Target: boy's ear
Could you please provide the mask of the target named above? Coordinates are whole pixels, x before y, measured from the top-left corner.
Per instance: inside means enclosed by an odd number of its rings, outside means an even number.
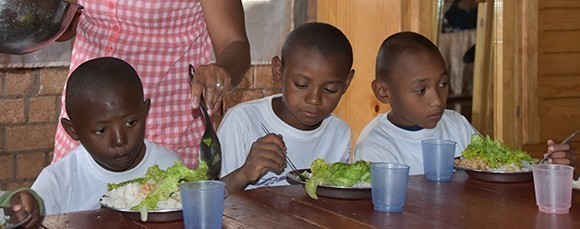
[[[347,90],[355,74],[355,70],[353,69],[351,69],[348,75],[346,80],[344,90],[343,88],[342,94],[344,94]]]
[[[281,74],[282,76],[282,64],[280,59],[278,56],[274,56],[272,59],[272,71],[273,79],[277,81],[281,81],[282,79]]]
[[[374,81],[373,79],[371,86],[376,98],[381,102],[387,104],[385,103],[389,103],[390,98],[389,95],[389,91],[388,87],[381,81],[376,79]]]
[[[79,141],[79,139],[75,129],[74,128],[71,121],[69,119],[65,118],[61,118],[61,123],[66,133],[73,139],[77,141]]]
[[[147,117],[149,113],[150,109],[151,103],[149,98],[147,98],[144,102],[145,116]]]

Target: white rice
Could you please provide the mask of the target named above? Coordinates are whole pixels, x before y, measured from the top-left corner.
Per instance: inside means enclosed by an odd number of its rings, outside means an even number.
[[[577,180],[573,180],[572,187],[575,189],[579,189],[580,191],[580,176]]]
[[[130,183],[125,185],[109,191],[101,198],[101,204],[111,208],[123,210],[129,210],[133,207],[138,205],[146,196],[141,190],[141,185],[137,183]],[[182,209],[181,199],[180,192],[176,191],[168,200],[158,202],[157,209],[151,209],[154,210],[177,209]]]

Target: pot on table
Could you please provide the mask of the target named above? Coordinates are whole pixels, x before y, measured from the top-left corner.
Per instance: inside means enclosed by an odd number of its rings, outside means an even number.
[[[13,54],[19,55],[29,53],[45,47],[53,42],[64,33],[70,24],[76,12],[82,8],[80,5],[62,0],[0,0],[0,53]]]

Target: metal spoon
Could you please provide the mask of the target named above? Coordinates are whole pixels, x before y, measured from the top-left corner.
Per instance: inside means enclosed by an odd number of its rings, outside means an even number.
[[[210,179],[218,180],[220,175],[222,160],[221,146],[219,140],[211,122],[210,118],[206,110],[206,105],[203,98],[203,94],[200,97],[200,108],[205,124],[205,128],[200,145],[200,158],[205,161],[208,167],[208,171],[207,173]],[[190,63],[189,68],[190,85],[191,84],[195,73],[194,67]]]
[[[573,132],[570,136],[563,140],[560,144],[564,144],[571,140],[577,133],[580,133],[580,130],[577,130]],[[554,152],[548,152],[548,154],[538,163],[540,164],[544,163],[553,153]]]

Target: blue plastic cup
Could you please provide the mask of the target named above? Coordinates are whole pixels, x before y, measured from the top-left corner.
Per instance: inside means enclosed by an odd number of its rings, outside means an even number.
[[[193,181],[180,184],[184,223],[186,229],[195,228],[222,228],[222,218],[224,202],[224,197],[225,183],[220,181]]]
[[[405,202],[408,178],[410,166],[396,163],[371,163],[371,169],[372,201],[375,210],[385,212],[402,212]]]
[[[427,180],[439,182],[447,182],[451,180],[453,173],[453,164],[455,152],[456,142],[448,140],[436,139],[430,139],[421,141],[423,159],[424,171],[425,176]]]

